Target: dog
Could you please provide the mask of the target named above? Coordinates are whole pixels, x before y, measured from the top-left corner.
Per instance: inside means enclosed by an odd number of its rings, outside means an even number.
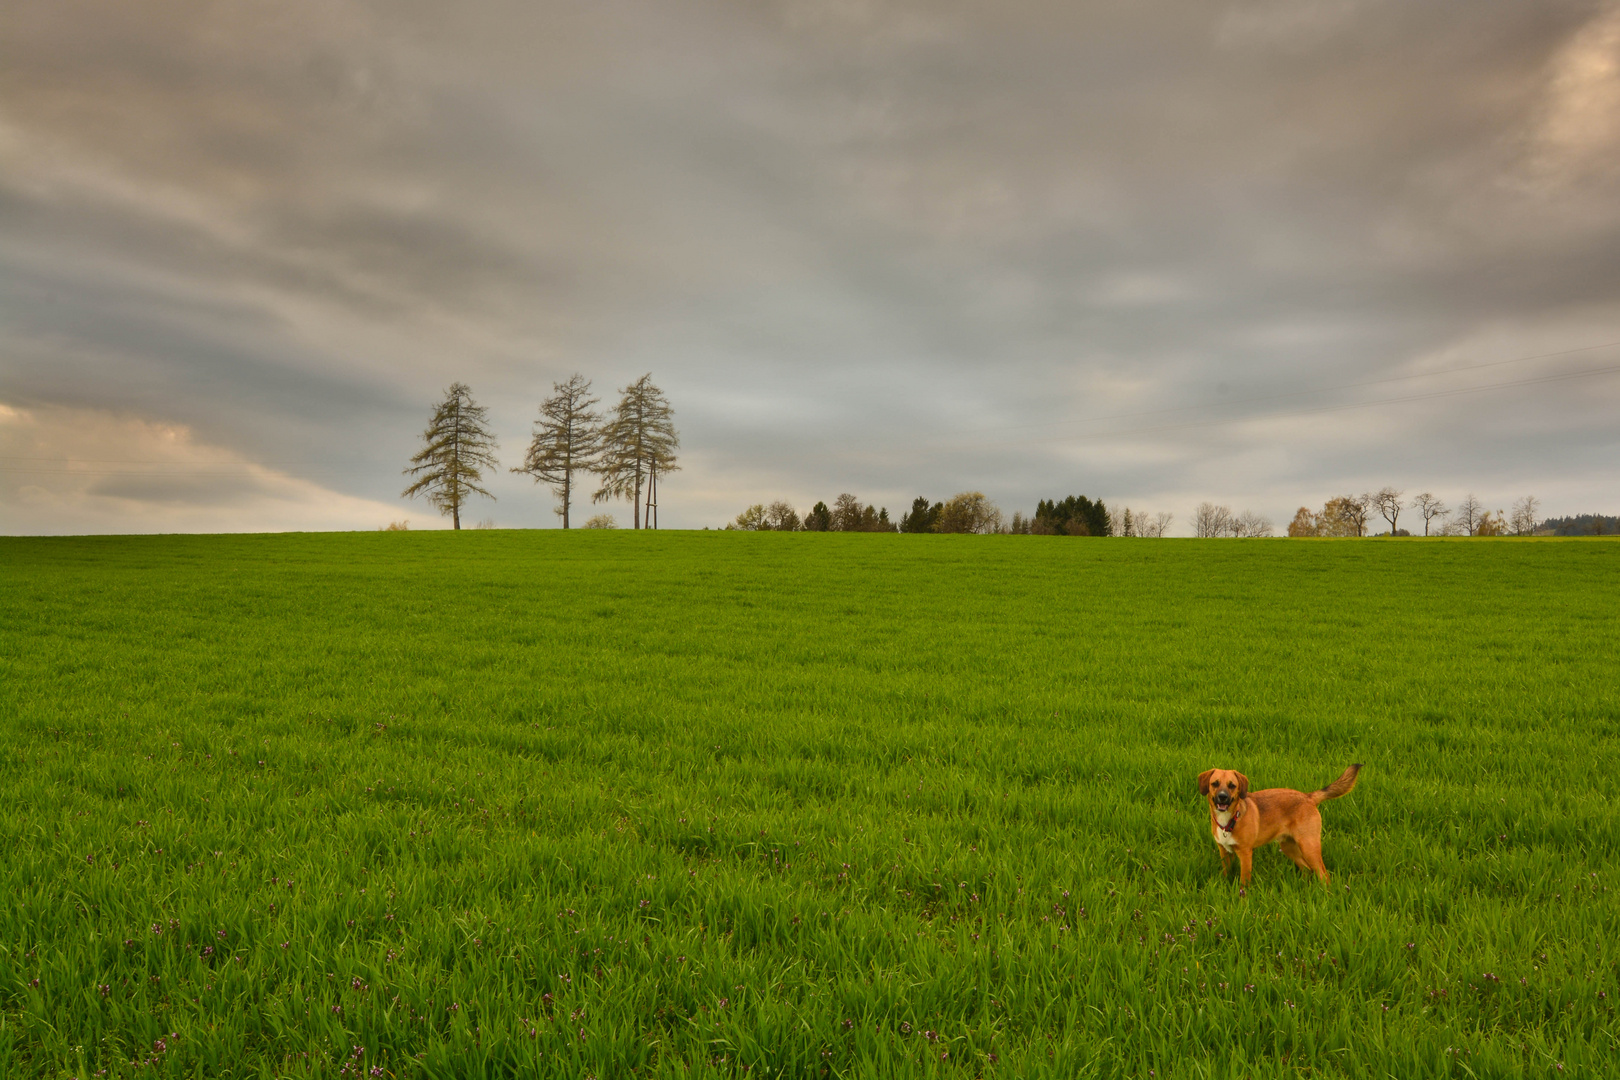
[[[1248,777],[1232,770],[1210,769],[1198,775],[1198,789],[1208,800],[1211,829],[1220,856],[1223,876],[1229,874],[1231,858],[1235,855],[1241,869],[1241,884],[1246,887],[1251,879],[1253,850],[1277,840],[1283,853],[1302,869],[1313,873],[1326,885],[1331,878],[1323,863],[1320,843],[1321,819],[1317,808],[1322,802],[1347,795],[1354,787],[1362,764],[1354,764],[1325,788],[1309,793],[1278,788],[1250,792]]]

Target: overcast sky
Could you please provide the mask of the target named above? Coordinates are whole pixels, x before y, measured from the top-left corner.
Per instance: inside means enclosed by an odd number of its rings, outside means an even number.
[[[675,406],[683,470],[661,486],[665,526],[721,525],[750,503],[784,497],[802,509],[846,490],[891,510],[977,488],[1009,513],[1073,493],[1176,516],[1180,533],[1204,498],[1288,521],[1297,506],[1384,485],[1503,506],[1534,492],[1547,512],[1620,511],[1620,5],[1594,2],[1343,0],[889,3],[872,0],[483,0],[357,3],[350,0],[21,0],[0,9],[0,533],[119,532],[440,527],[431,507],[398,496],[433,402],[457,379],[491,410],[504,466],[519,463],[539,400],[577,371],[604,397],[649,370]],[[465,518],[555,527],[550,492],[504,470]]]

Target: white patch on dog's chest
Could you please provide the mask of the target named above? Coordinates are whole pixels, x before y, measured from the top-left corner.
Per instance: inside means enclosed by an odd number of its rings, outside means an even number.
[[[1232,832],[1224,827],[1231,823],[1233,818],[1233,810],[1216,812],[1216,825],[1211,829],[1216,843],[1229,849],[1237,847],[1237,842]]]

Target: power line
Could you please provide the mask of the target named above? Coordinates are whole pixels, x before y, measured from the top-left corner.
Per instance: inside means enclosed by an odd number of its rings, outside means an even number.
[[[189,467],[198,466],[258,467],[281,466],[306,466],[321,467],[323,462],[329,465],[363,463],[375,459],[359,458],[325,458],[314,461],[302,459],[255,461],[228,460],[216,461],[177,462],[167,459],[158,459],[143,461],[125,458],[98,459],[74,457],[70,460],[86,462],[154,465],[173,464]],[[60,456],[0,455],[0,460],[30,460],[53,461],[63,460]]]

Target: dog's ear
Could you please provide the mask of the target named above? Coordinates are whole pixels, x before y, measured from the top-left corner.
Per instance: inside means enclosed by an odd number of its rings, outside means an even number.
[[[1248,793],[1250,785],[1248,778],[1243,773],[1237,773],[1238,785],[1237,799],[1242,799],[1246,797]]]
[[[1200,794],[1207,797],[1209,793],[1209,780],[1215,769],[1210,769],[1205,771],[1198,776],[1198,786]]]

